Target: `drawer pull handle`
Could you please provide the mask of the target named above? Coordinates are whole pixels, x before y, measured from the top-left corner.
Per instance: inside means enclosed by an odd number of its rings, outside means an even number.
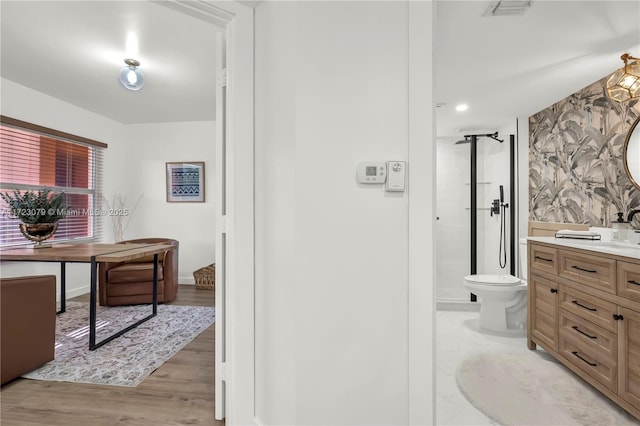
[[[543,257],[537,256],[535,256],[535,260],[536,259],[547,262],[551,262],[554,260],[552,259],[548,259]]]
[[[557,293],[558,291],[557,289],[553,288],[551,288],[550,291],[552,293]]]
[[[628,280],[627,282],[631,284],[638,285],[640,285],[640,282],[638,282],[634,280]]]
[[[579,303],[577,300],[572,300],[572,303],[583,308],[596,313],[597,309],[588,307]]]
[[[573,351],[572,354],[574,355],[584,362],[593,367],[596,367],[597,365],[596,363],[592,363],[588,361],[580,355],[577,351]]]
[[[572,265],[571,267],[578,270],[590,273],[597,273],[597,270],[591,270],[582,268],[575,265]]]
[[[593,336],[579,329],[578,326],[572,326],[573,329],[587,337],[591,339],[597,339],[597,336]]]
[[[624,319],[623,315],[613,314],[613,319],[617,321],[620,320],[624,320]]]

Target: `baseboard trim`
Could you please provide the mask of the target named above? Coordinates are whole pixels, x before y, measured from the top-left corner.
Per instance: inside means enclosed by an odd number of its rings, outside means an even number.
[[[188,276],[180,276],[178,282],[181,284],[190,284],[194,285],[195,284],[195,280],[192,274]]]
[[[460,300],[438,300],[436,303],[436,310],[441,311],[476,311],[480,312],[480,303]]]
[[[67,300],[72,298],[90,293],[90,286],[86,285],[87,286],[76,287],[72,289],[66,289],[66,298]],[[61,292],[57,290],[56,299],[59,303],[61,299]]]

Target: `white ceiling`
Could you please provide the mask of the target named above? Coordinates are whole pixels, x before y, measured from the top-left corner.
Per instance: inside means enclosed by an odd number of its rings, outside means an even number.
[[[601,79],[623,65],[619,55],[628,51],[634,56],[640,56],[640,1],[552,1],[534,0],[528,11],[521,16],[482,16],[490,1],[438,1],[434,61],[435,102],[447,104],[437,110],[438,136],[459,136],[464,134],[497,130],[507,125],[514,125],[516,117],[528,117],[573,93]],[[469,104],[469,110],[464,113],[456,113],[454,106],[463,102]]]
[[[164,7],[160,2],[136,1],[2,1],[0,5],[1,56],[0,73],[2,77],[123,123],[139,123],[212,120],[215,116],[215,63],[214,40],[219,28],[211,23]],[[636,56],[640,56],[640,1],[536,1],[524,16],[482,17],[489,1],[441,1],[437,3],[434,58],[435,102],[444,106],[437,108],[438,136],[457,137],[463,134],[498,129],[514,123],[517,116],[526,117],[607,75],[623,64],[618,57],[627,51]],[[137,34],[140,54],[136,56],[146,76],[145,86],[137,93],[120,87],[117,76],[126,56],[126,36],[131,30]],[[466,113],[455,113],[454,106],[462,101],[470,105]],[[259,2],[250,2],[254,8]]]
[[[212,24],[148,1],[2,1],[0,5],[1,21],[1,52],[0,73],[2,77],[123,123],[137,123],[215,120],[215,41],[218,28]],[[145,75],[145,86],[139,91],[127,91],[119,83],[118,74],[128,56],[138,60]],[[127,36],[130,31],[137,35],[139,54],[126,52]]]

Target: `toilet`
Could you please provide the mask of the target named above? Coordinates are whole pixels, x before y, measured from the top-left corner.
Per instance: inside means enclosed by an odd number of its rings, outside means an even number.
[[[527,238],[520,238],[519,245],[521,278],[506,274],[480,274],[465,276],[463,285],[470,291],[478,297],[480,305],[479,328],[494,332],[510,334],[522,334],[526,332],[527,303]]]

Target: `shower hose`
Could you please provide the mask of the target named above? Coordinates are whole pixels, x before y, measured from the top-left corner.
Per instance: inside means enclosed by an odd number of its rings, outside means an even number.
[[[500,205],[502,209],[500,229],[499,259],[499,264],[501,269],[505,269],[507,261],[506,246],[506,212],[507,204],[504,203]]]

